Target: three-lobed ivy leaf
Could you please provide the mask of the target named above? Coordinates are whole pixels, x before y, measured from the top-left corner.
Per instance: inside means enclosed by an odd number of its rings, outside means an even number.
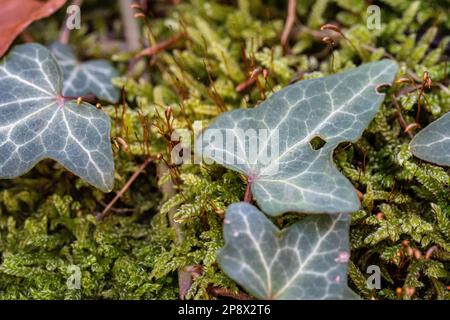
[[[225,246],[218,252],[218,262],[227,275],[246,289],[250,293],[258,299],[278,299],[282,300],[293,299],[311,300],[316,299],[352,299],[357,297],[347,286],[347,263],[349,256],[349,242],[348,238],[349,220],[349,214],[327,215],[310,215],[299,222],[281,231],[261,212],[256,207],[244,202],[230,205],[225,216],[224,230]]]
[[[443,166],[450,166],[450,113],[448,113],[443,116],[429,125],[417,134],[411,142],[410,147],[411,152],[417,157],[426,161],[434,163]]]
[[[104,191],[109,191],[113,188],[114,166],[110,138],[110,119],[105,113],[91,105],[82,102],[79,106],[75,101],[68,101],[62,97],[63,80],[60,68],[48,49],[38,44],[27,44],[15,47],[0,65],[0,178],[13,178],[24,174],[40,161],[46,158],[54,159],[71,171],[96,187]]]
[[[333,151],[339,143],[347,141],[356,141],[374,117],[385,96],[377,92],[377,86],[392,83],[398,67],[393,60],[383,60],[378,62],[369,63],[354,69],[327,77],[303,81],[293,84],[274,94],[255,109],[240,109],[222,114],[205,131],[196,143],[198,152],[206,159],[211,159],[229,168],[245,174],[252,181],[251,189],[256,200],[264,212],[273,216],[292,211],[308,213],[335,213],[356,211],[360,205],[354,186],[334,167],[332,156]],[[323,139],[326,144],[317,150],[312,145],[317,137]],[[258,145],[257,157],[252,157],[252,149]]]
[[[120,94],[119,89],[112,84],[112,79],[118,76],[117,72],[111,64],[105,60],[94,60],[83,62],[78,61],[73,51],[69,46],[59,43],[54,43],[49,47],[61,68],[64,77],[63,94],[66,96],[80,97],[89,94],[93,94],[100,99],[115,103],[118,101]]]

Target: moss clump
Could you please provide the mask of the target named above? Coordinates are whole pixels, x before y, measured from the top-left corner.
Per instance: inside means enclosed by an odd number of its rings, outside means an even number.
[[[184,35],[169,48],[148,59],[142,59],[129,71],[130,53],[118,51],[118,46],[104,46],[107,41],[120,39],[120,22],[115,8],[104,13],[116,23],[112,26],[94,17],[101,4],[93,2],[87,7],[83,29],[74,33],[72,39],[86,56],[111,58],[125,76],[115,79],[116,86],[125,87],[127,108],[106,106],[114,122],[113,137],[123,137],[129,145],[130,152],[116,151],[117,182],[115,191],[119,191],[148,154],[159,154],[168,162],[172,145],[166,141],[173,129],[191,129],[195,121],[207,123],[221,112],[241,107],[252,107],[292,81],[325,75],[388,56],[397,60],[401,68],[399,77],[415,79],[419,84],[424,71],[428,72],[435,85],[426,92],[419,123],[424,126],[450,110],[448,82],[449,22],[444,5],[437,1],[384,1],[381,10],[382,29],[368,30],[366,25],[367,11],[361,0],[298,0],[298,22],[294,29],[288,54],[284,54],[279,39],[287,10],[276,1],[237,1],[236,5],[200,0],[191,0],[174,7],[159,6],[150,8],[159,14],[150,21],[151,33],[146,26],[142,27],[143,40],[161,41],[177,34]],[[157,173],[155,167],[149,166],[116,205],[116,210],[101,222],[94,217],[111,199],[111,195],[102,195],[51,162],[44,162],[25,177],[11,181],[0,181],[0,298],[47,299],[59,298],[80,299],[116,298],[121,299],[174,299],[178,297],[177,270],[188,270],[193,276],[192,284],[186,293],[188,298],[213,298],[211,287],[225,287],[236,293],[239,288],[221,272],[215,261],[215,252],[222,244],[222,220],[225,207],[243,198],[245,185],[240,175],[215,166],[175,165],[166,173]],[[407,83],[392,86],[379,114],[359,142],[340,146],[335,155],[335,163],[362,194],[362,209],[353,215],[351,232],[352,256],[349,285],[364,298],[387,299],[449,299],[450,259],[450,178],[448,169],[424,163],[412,157],[408,150],[409,136],[403,132],[392,97],[394,93],[406,123],[413,123],[417,112],[418,92]],[[338,37],[332,54],[321,40],[320,25],[335,21],[351,42]],[[367,289],[367,268],[370,264],[379,266],[382,274],[382,290]],[[46,37],[56,33],[57,17],[34,25],[30,33],[43,42],[41,28],[46,27]],[[81,271],[81,290],[69,289],[66,284],[71,275],[69,266],[77,266]],[[268,77],[262,72],[255,83],[244,90],[235,90],[256,68],[267,69]],[[284,226],[294,218],[289,215],[275,222]],[[170,193],[162,187],[173,180],[173,189]],[[171,107],[169,125],[164,117]]]

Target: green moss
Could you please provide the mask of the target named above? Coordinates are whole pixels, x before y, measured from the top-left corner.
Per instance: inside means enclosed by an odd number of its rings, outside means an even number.
[[[421,125],[425,125],[450,110],[450,94],[448,88],[448,43],[449,21],[438,1],[387,1],[381,9],[382,29],[369,31],[365,24],[366,8],[361,1],[298,1],[298,19],[305,27],[296,28],[291,39],[291,53],[285,56],[279,42],[286,10],[275,1],[241,1],[235,6],[210,1],[194,0],[167,10],[151,21],[153,34],[158,42],[186,29],[189,39],[183,39],[170,49],[159,53],[150,64],[140,61],[128,75],[114,80],[116,85],[125,88],[128,108],[123,115],[121,106],[104,108],[114,120],[113,137],[124,137],[131,148],[128,154],[116,150],[116,193],[143,161],[148,149],[153,156],[159,153],[167,160],[171,158],[165,138],[151,123],[168,131],[162,117],[167,106],[172,108],[175,128],[188,128],[196,121],[203,121],[204,125],[224,110],[255,106],[263,99],[292,81],[330,74],[331,54],[314,34],[323,23],[339,20],[346,35],[357,49],[342,39],[334,49],[334,72],[391,54],[402,67],[399,76],[420,78],[426,70],[437,85],[426,91],[426,102],[422,102]],[[243,198],[245,183],[239,175],[213,165],[185,165],[178,168],[174,197],[166,198],[158,189],[171,178],[167,174],[157,179],[155,167],[149,166],[115,206],[128,211],[115,211],[102,221],[97,221],[96,216],[112,198],[91,188],[49,160],[41,164],[23,178],[0,182],[0,299],[174,299],[178,297],[177,271],[188,266],[197,270],[187,297],[194,299],[210,299],[209,286],[225,287],[237,292],[238,287],[224,275],[215,262],[215,252],[222,244],[222,217],[227,206]],[[364,298],[389,299],[449,299],[450,261],[450,170],[421,162],[408,152],[409,137],[400,126],[389,94],[379,113],[360,141],[354,144],[344,144],[335,152],[335,161],[340,169],[363,194],[362,209],[353,215],[351,231],[352,259],[350,266],[350,286]],[[120,27],[111,27],[94,19],[100,3],[86,6],[85,25],[96,25],[96,32],[90,33],[86,27],[74,33],[72,40],[85,56],[110,57],[125,76],[131,54],[118,50],[119,46],[101,46],[107,34],[120,38]],[[417,109],[417,90],[397,96],[406,123],[413,123]],[[34,25],[31,34],[43,42],[51,41],[57,29],[56,17]],[[255,67],[268,69],[268,78],[259,75],[259,88],[255,85],[241,92],[235,90],[236,86],[247,78]],[[382,275],[382,291],[366,288],[367,267],[371,265],[379,265]],[[70,266],[77,266],[81,272],[81,290],[71,289],[65,284],[71,275]],[[170,227],[169,214],[180,224],[184,239],[183,244],[175,244],[176,231]],[[280,226],[290,223],[293,218],[289,215],[276,221]],[[388,93],[398,93],[409,84],[397,84]],[[118,15],[115,8],[106,14],[113,19]],[[405,293],[408,287],[415,288],[412,298]],[[435,246],[432,256],[426,258],[426,251]],[[397,288],[404,288],[401,294],[396,293]],[[150,33],[143,25],[143,34]]]

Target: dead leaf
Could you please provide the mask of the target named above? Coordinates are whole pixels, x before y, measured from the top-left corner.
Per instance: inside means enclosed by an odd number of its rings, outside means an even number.
[[[40,19],[50,16],[52,14],[65,4],[66,0],[27,0],[23,1],[13,0],[0,0],[0,57],[4,55],[16,37],[27,27],[33,22]]]

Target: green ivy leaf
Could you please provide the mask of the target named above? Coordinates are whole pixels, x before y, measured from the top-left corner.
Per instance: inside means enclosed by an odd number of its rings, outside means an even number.
[[[48,49],[38,44],[27,44],[16,47],[0,64],[0,132],[0,178],[14,178],[27,172],[38,162],[46,158],[54,159],[71,171],[96,187],[104,191],[110,191],[113,186],[114,165],[110,140],[110,119],[105,113],[91,105],[83,103],[79,105],[73,101],[68,101],[61,97],[62,85],[62,76],[58,65]]]
[[[347,286],[347,269],[349,254],[349,242],[348,238],[349,220],[349,214],[329,215],[315,215],[306,217],[301,221],[281,231],[261,212],[255,207],[247,203],[242,202],[229,206],[226,214],[224,227],[225,247],[218,252],[218,262],[226,274],[241,285],[257,298],[262,299],[345,299],[354,298]]]
[[[348,287],[346,287],[343,292],[341,299],[342,300],[361,300],[361,297]]]
[[[448,113],[443,116],[429,125],[417,134],[411,142],[410,147],[411,152],[417,157],[426,161],[434,163],[443,166],[450,166],[450,113]]]
[[[120,94],[119,89],[112,84],[112,79],[118,76],[117,72],[111,64],[105,60],[93,60],[81,63],[77,59],[73,51],[69,46],[58,43],[54,43],[49,47],[61,68],[64,77],[63,94],[66,96],[80,97],[90,93],[101,99],[114,103],[118,101]]]
[[[397,70],[396,62],[389,60],[382,61],[366,64],[352,70],[333,75],[328,77],[302,81],[289,86],[274,94],[257,108],[248,110],[241,109],[221,114],[198,140],[196,146],[198,152],[206,159],[211,159],[229,168],[245,174],[250,179],[253,195],[263,211],[273,216],[292,211],[310,213],[328,213],[351,212],[357,211],[360,205],[354,187],[335,167],[332,158],[333,151],[339,143],[347,141],[357,141],[376,113],[384,98],[384,94],[380,94],[376,90],[379,85],[392,83]],[[257,145],[258,152],[252,152]]]

